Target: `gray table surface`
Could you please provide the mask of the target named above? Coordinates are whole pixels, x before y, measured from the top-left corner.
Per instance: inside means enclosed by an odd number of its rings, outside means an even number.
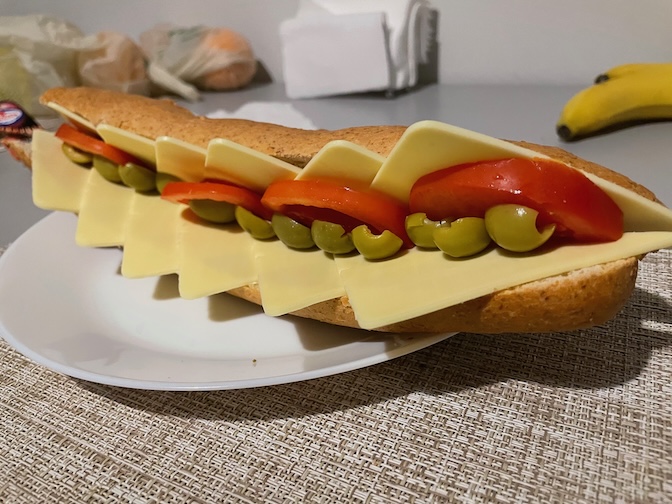
[[[572,143],[562,142],[555,134],[554,125],[565,102],[580,88],[568,86],[529,85],[435,85],[422,88],[390,98],[372,94],[294,101],[287,99],[282,85],[277,83],[254,87],[237,92],[208,94],[198,103],[184,104],[197,113],[203,114],[219,109],[234,111],[243,104],[251,102],[288,102],[320,128],[334,129],[348,126],[374,124],[400,124],[407,125],[419,120],[434,119],[502,138],[559,146],[584,158],[604,165],[622,173],[652,189],[666,205],[672,206],[672,182],[670,160],[672,156],[672,121],[638,126]],[[30,194],[30,172],[17,163],[5,152],[0,152],[0,246],[9,244],[48,213],[33,207]]]

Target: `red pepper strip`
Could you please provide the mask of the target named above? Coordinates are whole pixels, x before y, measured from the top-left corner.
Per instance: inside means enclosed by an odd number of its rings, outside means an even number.
[[[101,156],[119,165],[124,165],[129,162],[143,166],[146,165],[134,156],[122,150],[110,145],[99,139],[81,131],[68,124],[62,124],[54,135],[65,143],[82,151],[92,154]]]
[[[488,208],[502,204],[520,204],[539,211],[537,224],[540,228],[550,224],[556,224],[556,236],[578,241],[589,242],[611,241],[619,239],[623,233],[623,215],[621,210],[605,192],[579,171],[556,161],[544,159],[505,159],[464,164],[437,171],[421,177],[411,189],[409,204],[411,212],[425,212],[431,220],[470,216],[482,218]]]
[[[176,203],[182,203],[187,204],[192,200],[209,200],[225,202],[242,207],[263,219],[270,220],[272,216],[272,211],[265,207],[261,202],[261,196],[255,192],[246,188],[222,182],[169,182],[165,187],[161,195],[163,199]]]
[[[406,249],[414,246],[405,230],[405,219],[408,212],[406,207],[396,200],[380,192],[359,190],[330,181],[320,180],[285,180],[272,183],[265,192],[262,198],[262,203],[272,210],[289,216],[305,225],[310,225],[315,220],[324,220],[342,225],[348,232],[361,223],[368,225],[372,232],[379,234],[387,229],[403,240]]]

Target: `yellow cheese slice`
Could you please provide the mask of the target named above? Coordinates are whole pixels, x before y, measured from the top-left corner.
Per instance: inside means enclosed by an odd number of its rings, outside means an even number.
[[[548,252],[533,254],[509,254],[495,249],[481,256],[460,260],[452,260],[440,252],[412,249],[402,256],[386,261],[370,262],[358,256],[341,259],[342,266],[341,274],[349,300],[355,312],[358,322],[363,328],[372,329],[426,314],[513,286],[593,265],[638,255],[650,251],[672,246],[672,233],[667,232],[626,233],[618,242],[589,245],[564,246]]]
[[[136,157],[153,167],[156,163],[156,148],[154,140],[129,132],[119,128],[104,124],[99,124],[96,131],[105,142],[126,152]]]
[[[313,304],[345,295],[345,289],[339,273],[337,261],[333,256],[318,249],[304,250],[300,251],[291,249],[278,240],[266,242],[256,242],[255,248],[258,279],[264,311],[269,315],[278,316],[307,307]],[[368,186],[382,164],[383,158],[376,154],[349,142],[335,141],[324,146],[298,175],[296,179],[326,178],[326,177],[355,182],[361,185]]]
[[[336,140],[328,143],[314,156],[297,176],[296,180],[323,179],[345,180],[360,185],[369,186],[380,169],[385,159],[384,157],[348,141]]]
[[[34,131],[32,143],[32,195],[34,204],[41,209],[78,212],[80,207],[80,199],[90,174],[90,170],[71,162],[63,153],[61,149],[62,142],[52,133],[39,129]]]
[[[118,246],[124,243],[127,222],[135,191],[123,185],[112,183],[101,176],[95,169],[90,169],[88,180],[80,199],[80,206],[75,238],[77,245],[91,247],[99,247]]]
[[[203,180],[205,171],[206,149],[201,148],[189,143],[176,139],[165,136],[161,136],[156,141],[156,163],[157,171],[171,175],[188,182],[198,182]]]
[[[344,289],[334,260],[319,250],[301,251],[292,250],[278,240],[262,241],[253,240],[256,275],[265,312],[270,315],[277,316],[329,299],[343,295]],[[224,139],[215,139],[209,143],[204,178],[224,180],[239,184],[261,193],[272,183],[278,180],[290,180],[310,173],[309,166],[301,170],[287,163]],[[319,170],[329,166],[339,166],[334,160],[339,156],[346,156],[346,162],[356,157],[361,161],[365,161],[365,156],[359,153],[360,148],[348,149],[336,144],[324,148],[311,162],[313,169]]]
[[[257,272],[253,250],[254,238],[235,224],[221,226],[205,223],[185,209],[181,215],[181,238],[179,278],[179,291],[182,298],[191,299],[207,296],[254,283],[257,279]]]
[[[512,157],[525,158],[548,158],[536,152],[486,135],[436,121],[422,121],[409,126],[389,155],[372,183],[371,188],[390,194],[402,202],[407,202],[412,185],[421,177],[434,171],[463,163]]]
[[[342,296],[345,292],[337,267],[332,258],[319,249],[300,251],[291,249],[278,240],[256,241],[255,246],[256,264],[258,275],[258,281],[264,310],[268,315],[278,316],[330,299]]]
[[[157,197],[149,198],[138,195],[132,212],[122,265],[122,274],[131,277],[149,276],[179,272],[179,287],[181,295],[186,298],[202,297],[252,283],[257,279],[252,250],[252,238],[241,230],[233,232],[201,222],[187,210],[185,206],[164,201]],[[160,137],[156,142],[157,171],[168,173],[188,181],[201,181],[205,173],[206,150],[185,142],[167,137]]]
[[[623,212],[624,218],[624,227],[625,231],[672,231],[672,210],[661,204],[652,201],[638,194],[628,190],[616,184],[589,173],[583,173],[611,197]]]
[[[179,271],[180,253],[180,216],[183,206],[166,201],[155,195],[149,195],[133,192],[134,195],[128,216],[121,269],[122,276],[136,278],[163,275]]]
[[[534,151],[485,135],[435,121],[421,121],[408,128],[383,164],[372,183],[371,187],[395,196],[400,200],[406,202],[413,184],[421,177],[436,170],[464,163],[510,157],[527,158],[549,158]],[[672,230],[672,210],[667,208],[622,187],[590,173],[582,172],[612,198],[623,211],[625,231]]]
[[[208,179],[222,180],[240,185],[256,192],[262,193],[271,183],[280,180],[294,179],[301,170],[290,164],[225,139],[214,139],[208,145],[203,178]]]
[[[97,134],[96,128],[94,124],[80,115],[70,111],[67,109],[53,102],[49,102],[45,105],[50,108],[59,114],[70,123],[79,128],[93,134]]]

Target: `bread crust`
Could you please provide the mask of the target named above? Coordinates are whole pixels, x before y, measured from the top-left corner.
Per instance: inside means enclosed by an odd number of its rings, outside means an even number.
[[[14,137],[6,137],[1,139],[0,140],[0,144],[7,149],[10,154],[17,160],[29,168],[31,167],[31,156],[32,154],[31,143],[29,139]]]
[[[376,329],[387,332],[462,332],[487,333],[568,331],[598,325],[614,317],[627,301],[634,289],[638,266],[638,258],[633,257],[594,266],[531,282],[484,296],[422,316]],[[335,139],[347,140],[384,156],[388,154],[405,130],[405,126],[377,126],[348,128],[339,130],[302,130],[244,120],[212,119],[197,116],[172,102],[85,88],[57,88],[47,91],[42,98],[43,103],[54,102],[86,118],[94,124],[106,123],[152,139],[166,135],[203,147],[213,138],[225,138],[296,165],[302,167],[328,142]],[[538,152],[627,188],[653,201],[658,201],[651,191],[622,175],[583,159],[556,147],[544,146],[522,141],[510,142]],[[316,304],[292,313],[298,316],[349,327],[359,327],[346,295]],[[257,304],[262,304],[256,283],[228,291],[233,295]]]

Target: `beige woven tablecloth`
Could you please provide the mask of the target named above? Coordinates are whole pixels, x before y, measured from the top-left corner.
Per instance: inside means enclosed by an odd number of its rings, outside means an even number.
[[[649,255],[642,265],[636,292],[624,312],[605,327],[563,334],[486,336],[461,334],[425,350],[382,364],[336,376],[267,388],[212,392],[158,392],[121,389],[76,380],[39,367],[0,341],[0,423],[0,503],[126,502],[131,503],[275,502],[574,502],[597,503],[672,502],[672,252],[664,251]]]

